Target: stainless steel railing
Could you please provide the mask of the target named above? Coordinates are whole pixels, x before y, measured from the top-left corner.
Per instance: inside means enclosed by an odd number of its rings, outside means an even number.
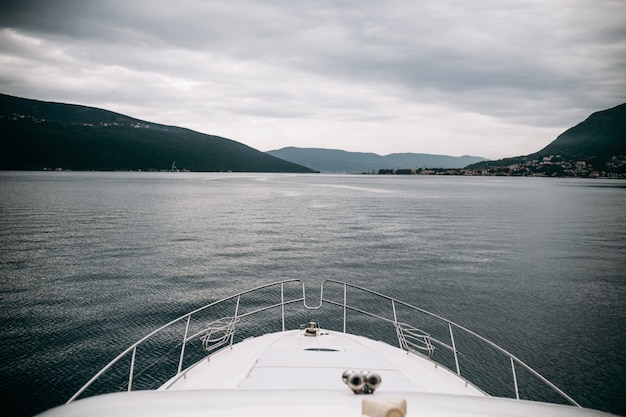
[[[173,373],[161,375],[161,384],[184,373],[184,362],[187,356],[186,348],[196,341],[200,342],[205,356],[210,356],[220,350],[232,346],[238,333],[244,337],[255,336],[272,331],[285,331],[289,326],[289,314],[293,313],[297,318],[313,314],[322,315],[325,306],[334,306],[342,311],[338,320],[336,311],[320,322],[325,328],[327,324],[339,327],[338,331],[347,332],[349,324],[357,329],[353,333],[361,334],[363,329],[372,328],[371,323],[387,324],[395,337],[399,347],[408,353],[421,355],[449,368],[459,376],[466,377],[461,371],[460,357],[471,356],[471,351],[460,351],[457,347],[457,341],[460,337],[473,340],[470,344],[487,348],[505,358],[509,363],[511,373],[510,378],[515,398],[520,399],[517,369],[523,369],[570,404],[580,407],[578,403],[556,386],[521,360],[496,344],[468,329],[440,316],[377,292],[351,284],[334,280],[325,280],[320,287],[319,301],[317,305],[308,305],[304,284],[301,280],[293,279],[260,286],[208,304],[171,321],[140,339],[117,356],[97,373],[66,402],[73,402],[113,367],[122,364],[122,359],[130,355],[130,361],[126,389],[132,391],[134,379],[140,374],[136,370],[138,348],[143,348],[150,352],[154,350],[149,345],[159,337],[179,334],[175,349],[180,351],[175,360],[177,364]],[[280,311],[280,328],[273,328],[265,323],[274,321],[276,311]],[[249,319],[260,317],[267,322],[257,322],[253,327],[242,324]],[[453,357],[448,363],[444,363],[444,354],[435,354],[439,347]],[[427,333],[421,329],[426,321],[430,322]],[[299,315],[286,310],[298,308]],[[482,367],[489,368],[493,363],[486,363]],[[439,331],[437,337],[432,335],[435,330]],[[484,389],[473,380],[474,385]]]

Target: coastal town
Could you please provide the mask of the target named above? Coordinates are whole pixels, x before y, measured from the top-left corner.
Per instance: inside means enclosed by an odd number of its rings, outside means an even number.
[[[548,177],[606,178],[626,179],[626,155],[613,156],[607,161],[598,162],[591,160],[581,160],[575,161],[565,160],[559,155],[552,155],[536,159],[520,160],[508,165],[496,163],[482,164],[476,168],[444,169],[446,168],[382,169],[378,171],[378,175],[451,175],[474,176],[523,176]]]

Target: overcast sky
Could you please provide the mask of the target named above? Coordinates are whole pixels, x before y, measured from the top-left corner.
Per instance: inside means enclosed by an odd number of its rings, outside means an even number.
[[[93,1],[81,0],[1,1],[0,6],[0,92],[23,97],[95,106],[153,122],[176,125],[233,139],[263,151],[289,146],[329,148],[385,154],[403,152],[482,156],[494,159],[536,152],[592,113],[626,102],[626,0],[259,0]]]

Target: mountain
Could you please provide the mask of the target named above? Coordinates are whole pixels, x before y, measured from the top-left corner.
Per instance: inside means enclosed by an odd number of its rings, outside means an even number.
[[[460,168],[470,164],[485,160],[485,158],[469,156],[458,157],[412,153],[396,153],[383,156],[373,153],[348,152],[343,150],[312,148],[305,148],[288,147],[266,152],[276,157],[326,173],[350,173],[377,172],[381,169],[412,168]]]
[[[564,166],[576,163],[580,166],[585,166],[587,171],[625,172],[626,168],[622,162],[626,159],[626,102],[613,108],[593,113],[587,119],[575,126],[565,131],[546,147],[533,154],[494,161],[486,161],[468,166],[467,169],[483,169],[533,163],[539,164],[543,161],[551,165]]]
[[[586,120],[562,133],[554,141],[544,148],[531,156],[541,157],[560,154],[564,158],[570,160],[595,160],[599,162],[606,162],[614,156],[626,155],[626,103],[610,109],[597,112],[589,116]]]
[[[301,173],[315,172],[308,168],[283,160],[229,139],[200,133],[188,129],[148,122],[105,110],[86,106],[38,101],[0,94],[0,170],[37,170],[58,168],[76,170],[166,170],[171,168],[174,162],[178,168],[194,171],[283,172]]]

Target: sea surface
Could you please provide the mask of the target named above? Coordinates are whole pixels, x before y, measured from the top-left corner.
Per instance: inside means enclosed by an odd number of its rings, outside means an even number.
[[[148,173],[0,172],[0,396],[4,410],[14,410],[13,416],[30,416],[64,402],[95,372],[142,335],[198,306],[238,291],[279,280],[298,278],[312,291],[328,278],[364,286],[440,314],[485,336],[517,355],[585,406],[626,416],[626,182],[617,180],[477,177],[210,173]]]

